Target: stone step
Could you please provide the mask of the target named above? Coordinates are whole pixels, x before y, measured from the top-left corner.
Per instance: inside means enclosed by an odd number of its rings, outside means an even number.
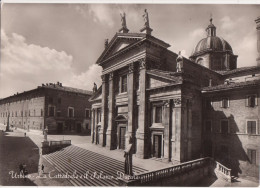
[[[75,167],[70,163],[69,163],[65,160],[56,154],[52,155],[54,156],[49,156],[56,164],[57,165],[62,166],[64,170],[63,173],[70,172],[69,174],[71,175],[74,173]],[[86,185],[89,186],[109,186],[105,184],[107,183],[100,183],[96,181],[90,179],[78,178],[79,179],[74,179],[72,180],[78,181],[81,185],[82,186]],[[78,172],[82,173],[81,174],[77,173],[74,174],[79,176],[85,173],[80,168],[76,167]]]
[[[86,174],[87,170],[91,176],[95,172],[102,172],[103,176],[113,177],[118,178],[117,171],[123,172],[124,168],[124,162],[105,156],[101,154],[97,153],[72,145],[61,150],[48,154],[44,155],[47,161],[48,161],[56,167],[58,171],[65,173],[68,172],[69,176],[75,173],[75,175],[81,175]],[[107,178],[103,179],[93,178],[95,179],[87,178],[89,179],[81,178],[76,179],[70,179],[71,183],[76,186],[118,186],[118,182],[117,179],[109,179]],[[137,167],[133,166],[133,170],[137,175],[137,173],[146,172],[147,170]],[[71,159],[70,163],[68,159]],[[76,174],[75,172],[76,169]]]
[[[70,169],[74,169],[81,173],[80,175],[85,174],[87,170],[91,172],[92,172],[96,169],[92,169],[94,166],[92,168],[85,170],[83,169],[86,169],[82,163],[77,162],[73,162],[74,160],[77,161],[74,159],[76,158],[72,156],[72,157],[70,156],[72,160],[72,162],[73,163],[69,163]],[[105,179],[106,180],[102,180],[102,185],[105,186],[117,185],[117,181],[114,181],[114,183],[112,183],[109,181]],[[67,153],[65,153],[61,156],[56,157],[58,158],[58,160],[68,161],[67,160],[67,158],[63,156]],[[77,158],[81,158],[80,154],[77,151]],[[95,182],[98,183],[98,181]],[[98,178],[97,180],[99,180]]]

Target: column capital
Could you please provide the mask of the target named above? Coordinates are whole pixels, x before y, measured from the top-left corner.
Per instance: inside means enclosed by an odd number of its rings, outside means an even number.
[[[105,74],[106,75],[101,75],[102,82],[107,82],[107,75]]]
[[[165,107],[169,107],[170,105],[170,100],[165,100],[164,99],[163,104]]]
[[[180,96],[179,98],[177,98],[173,99],[174,108],[175,107],[181,107],[182,99]]]
[[[142,69],[146,69],[147,67],[147,63],[146,58],[143,58],[139,60],[139,68]]]
[[[114,76],[114,72],[110,72],[112,73],[109,73],[109,80],[113,80]]]
[[[128,67],[128,73],[130,74],[134,72],[135,70],[134,63],[130,63]]]

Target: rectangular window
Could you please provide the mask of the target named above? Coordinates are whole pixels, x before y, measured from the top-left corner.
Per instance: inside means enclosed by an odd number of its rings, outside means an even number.
[[[101,122],[101,109],[97,109],[97,123]]]
[[[41,109],[41,116],[43,116],[43,109]]]
[[[21,117],[23,117],[23,111],[21,111]]]
[[[226,120],[221,120],[221,133],[227,134],[228,132],[228,128],[229,130],[228,125],[228,121]]]
[[[228,108],[229,106],[229,99],[227,98],[223,98],[221,101],[221,107],[224,108]]]
[[[256,95],[250,95],[246,97],[246,106],[250,107],[254,107],[257,106],[257,99]]]
[[[69,118],[74,117],[74,108],[70,107],[68,109],[68,117],[71,117]]]
[[[90,118],[90,111],[91,110],[87,109],[85,111],[85,116],[86,118]]]
[[[162,123],[162,107],[160,106],[156,106],[155,109],[155,123]]]
[[[257,134],[256,131],[256,121],[247,121],[247,133],[250,134]]]
[[[207,132],[211,132],[212,130],[212,125],[210,120],[207,120],[205,123],[205,131]]]
[[[61,111],[57,111],[57,117],[61,117]]]
[[[55,107],[54,106],[50,106],[49,109],[49,115],[50,117],[54,117]]]
[[[251,164],[256,164],[256,150],[248,149],[247,148],[247,153],[249,161]]]
[[[122,92],[127,92],[127,75],[123,75],[125,76],[122,76],[121,83],[121,92],[124,93]]]

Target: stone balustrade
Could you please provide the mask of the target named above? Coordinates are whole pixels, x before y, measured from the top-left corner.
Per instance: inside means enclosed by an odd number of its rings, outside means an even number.
[[[215,160],[216,165],[215,172],[216,173],[221,176],[221,177],[229,182],[231,182],[231,169],[228,168],[220,163],[216,161]]]

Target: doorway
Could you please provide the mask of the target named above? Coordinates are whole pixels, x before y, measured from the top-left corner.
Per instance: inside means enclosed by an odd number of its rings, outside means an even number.
[[[77,123],[77,133],[81,133],[81,123]]]
[[[57,126],[57,133],[62,133],[63,131],[63,123],[58,123]]]
[[[125,139],[126,127],[120,127],[119,132],[119,149],[125,149]]]
[[[154,135],[153,146],[154,146],[153,149],[154,157],[159,158],[163,157],[162,156],[162,135]]]

